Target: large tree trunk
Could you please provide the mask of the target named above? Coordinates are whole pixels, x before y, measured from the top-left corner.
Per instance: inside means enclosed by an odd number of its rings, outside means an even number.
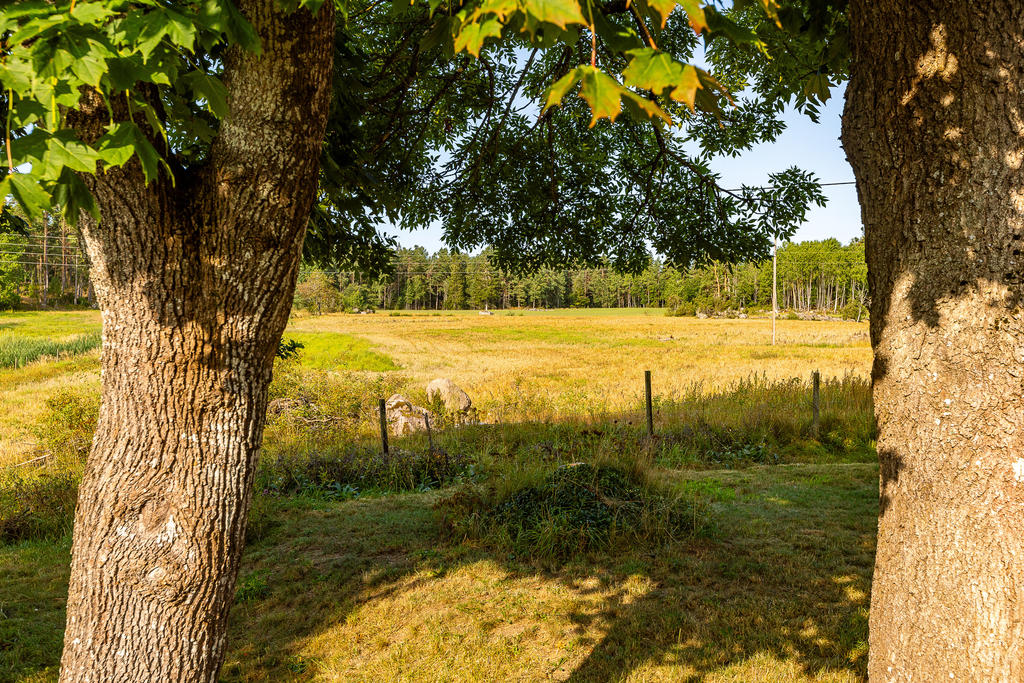
[[[1024,275],[1024,101],[1020,89],[1024,80],[1024,4],[1011,1],[911,3],[888,0],[852,0],[853,71],[847,94],[842,140],[856,174],[865,227],[871,296],[871,333],[874,352],[873,389],[879,432],[881,495],[877,555],[871,601],[869,674],[872,681],[1020,681],[1024,679],[1024,448],[1022,279]]]
[[[97,431],[81,487],[75,525],[61,681],[214,681],[224,654],[226,622],[238,570],[274,355],[288,316],[306,223],[317,186],[317,169],[329,101],[333,24],[329,1],[315,18],[305,11],[283,17],[273,9],[273,0],[238,3],[263,38],[260,56],[233,51],[224,65],[231,109],[204,167],[145,185],[138,166],[87,177],[102,211],[102,221],[84,228],[97,295],[103,312],[102,403]],[[97,136],[106,115],[105,103],[85,97],[80,111],[69,117],[86,136]]]

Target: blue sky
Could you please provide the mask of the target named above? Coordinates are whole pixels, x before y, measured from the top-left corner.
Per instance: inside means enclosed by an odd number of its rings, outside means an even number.
[[[737,187],[742,184],[759,185],[766,183],[769,173],[783,170],[794,165],[813,172],[822,183],[853,181],[853,174],[839,140],[844,91],[843,87],[834,89],[833,96],[822,109],[819,123],[814,123],[806,116],[794,111],[787,111],[783,118],[787,128],[775,143],[759,145],[736,158],[721,158],[712,166],[721,173],[725,187]],[[860,211],[853,184],[823,188],[828,199],[826,206],[812,208],[805,223],[797,231],[794,240],[817,240],[834,237],[845,243],[863,234]],[[440,226],[414,232],[394,231],[401,245],[408,247],[419,245],[433,252],[443,247]]]

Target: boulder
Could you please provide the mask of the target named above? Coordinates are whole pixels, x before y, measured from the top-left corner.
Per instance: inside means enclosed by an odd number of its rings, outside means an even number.
[[[429,382],[426,389],[428,401],[433,402],[438,399],[449,412],[467,412],[473,403],[467,394],[451,380],[446,378],[438,378]]]
[[[399,436],[427,430],[427,420],[431,415],[426,409],[414,405],[405,397],[399,394],[395,394],[388,399],[385,404],[387,421],[389,425],[389,431],[393,434]]]

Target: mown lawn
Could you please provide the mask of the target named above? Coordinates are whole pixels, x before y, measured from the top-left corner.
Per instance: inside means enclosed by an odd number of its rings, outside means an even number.
[[[868,600],[877,508],[877,466],[870,464],[757,467],[741,470],[691,472],[664,470],[662,475],[672,486],[710,499],[709,527],[695,538],[680,539],[656,552],[592,555],[567,566],[545,567],[441,536],[432,505],[444,492],[396,495],[332,503],[296,497],[276,499],[245,554],[223,680],[466,681],[856,681],[865,679]],[[70,544],[26,542],[0,550],[0,681],[56,680]]]

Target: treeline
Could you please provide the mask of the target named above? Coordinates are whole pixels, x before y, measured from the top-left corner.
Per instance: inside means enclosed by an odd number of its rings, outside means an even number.
[[[771,304],[772,260],[727,265],[715,262],[699,268],[677,269],[653,257],[644,271],[634,275],[620,273],[609,267],[583,268],[568,270],[544,268],[526,275],[515,275],[495,269],[487,251],[474,256],[443,250],[431,255],[422,247],[398,250],[391,275],[371,279],[357,272],[304,269],[296,293],[295,306],[317,313],[379,309],[434,310],[579,307],[584,308],[646,307],[667,308],[682,314],[768,308]],[[783,244],[778,251],[778,295],[780,308],[860,317],[866,304],[867,290],[863,242],[857,239],[847,245],[832,239]]]
[[[94,295],[89,278],[88,260],[78,231],[57,216],[47,215],[42,219],[19,224],[19,231],[0,232],[0,310],[26,307],[45,308],[94,304]]]
[[[529,308],[602,308],[635,307],[667,308],[680,314],[690,314],[765,309],[771,306],[772,262],[712,263],[698,268],[677,269],[653,257],[642,273],[625,275],[608,266],[566,270],[546,268],[524,275],[513,275],[495,268],[487,251],[474,256],[443,250],[431,255],[421,247],[397,251],[390,275],[372,278],[358,272],[306,268],[301,272],[294,305],[318,313],[375,309],[435,310]],[[0,232],[0,309],[27,307],[44,308],[94,304],[87,257],[78,232],[57,216],[47,216],[42,220],[26,221],[19,232]],[[863,242],[857,239],[846,245],[832,239],[782,244],[777,252],[779,308],[860,318],[867,301],[867,289]]]

